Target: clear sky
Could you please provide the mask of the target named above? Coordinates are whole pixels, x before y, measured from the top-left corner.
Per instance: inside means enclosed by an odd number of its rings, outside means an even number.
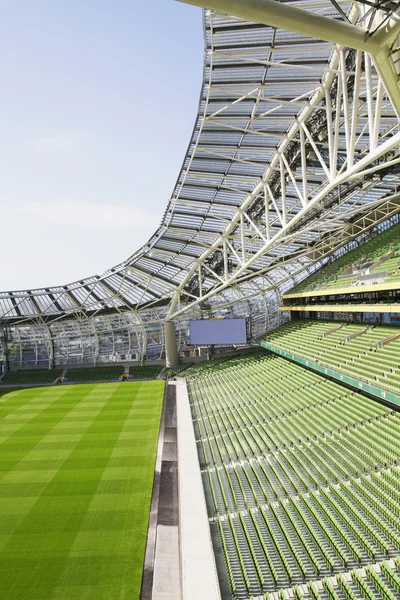
[[[0,98],[0,213],[1,225],[0,290],[25,289],[66,283],[101,272],[128,257],[145,242],[158,226],[180,169],[196,117],[203,70],[203,35],[201,10],[172,0],[156,0],[141,2],[134,0],[0,0],[0,75],[2,91]]]

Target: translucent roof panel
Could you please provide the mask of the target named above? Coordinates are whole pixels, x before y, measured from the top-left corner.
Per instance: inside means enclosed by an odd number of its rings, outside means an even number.
[[[213,11],[204,11],[204,73],[197,116],[188,149],[160,225],[148,242],[125,261],[101,274],[61,286],[30,291],[0,293],[0,319],[5,323],[30,318],[46,321],[57,318],[98,315],[102,313],[130,311],[168,304],[178,288],[196,266],[203,253],[224,236],[227,228],[239,214],[238,210],[259,184],[295,122],[320,87],[335,49],[333,44],[288,31],[250,22]],[[349,187],[342,191],[340,210],[334,205],[327,206],[317,225],[303,219],[297,226],[296,234],[273,247],[263,255],[257,257],[242,278],[253,277],[259,271],[266,271],[282,259],[288,260],[325,234],[323,215],[340,224],[346,216],[372,202],[377,201],[397,186],[397,179],[386,178],[355,189]],[[350,9],[351,3],[340,2],[340,10],[329,0],[285,0],[285,4],[291,4],[340,21]],[[288,179],[286,187],[287,206],[293,216],[301,209],[298,191],[302,177],[301,166],[294,161],[292,167],[295,183]],[[314,198],[326,181],[326,174],[317,160],[307,174],[310,198]],[[360,110],[356,134],[359,154],[369,145],[366,115]],[[245,228],[246,252],[253,257],[261,248],[260,240],[248,224]],[[390,106],[380,121],[380,136],[390,135],[397,122]],[[238,265],[241,242],[239,231],[234,228],[229,235],[229,242],[236,253],[231,259],[232,265]],[[271,206],[271,234],[278,230],[281,199],[277,195],[276,206]],[[345,152],[344,128],[338,128],[337,142],[340,152]],[[360,102],[367,101],[367,86],[362,81],[359,92]],[[394,10],[387,1],[382,10]],[[319,152],[327,152],[322,141]],[[258,219],[259,228],[267,225]]]

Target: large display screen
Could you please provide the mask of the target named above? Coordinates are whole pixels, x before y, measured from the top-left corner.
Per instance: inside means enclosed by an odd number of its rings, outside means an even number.
[[[246,325],[246,319],[211,319],[207,320],[190,320],[190,345],[222,345],[243,344],[247,344]]]

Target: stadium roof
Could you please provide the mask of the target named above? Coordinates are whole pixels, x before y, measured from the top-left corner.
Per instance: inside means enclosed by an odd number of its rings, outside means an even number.
[[[0,293],[0,318],[3,322],[46,321],[79,315],[83,316],[168,305],[174,297],[171,315],[217,291],[267,272],[269,285],[277,285],[283,280],[282,267],[288,276],[301,271],[315,259],[315,247],[322,244],[318,257],[335,249],[329,239],[346,230],[356,215],[387,206],[382,218],[398,211],[396,188],[399,183],[396,168],[385,168],[388,162],[397,160],[397,116],[377,73],[366,54],[352,50],[340,49],[330,42],[206,10],[204,14],[204,74],[197,118],[181,171],[159,227],[148,243],[125,261],[101,274],[58,287]],[[376,10],[366,2],[353,4],[328,0],[298,0],[287,3],[332,19],[375,27]],[[394,11],[393,3],[386,1],[386,7],[388,16]]]

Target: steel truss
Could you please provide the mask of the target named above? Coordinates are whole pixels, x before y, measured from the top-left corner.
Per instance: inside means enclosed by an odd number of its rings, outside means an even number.
[[[53,344],[72,327],[88,340],[95,363],[99,359],[104,331],[119,331],[123,322],[129,332],[128,346],[146,354],[148,332],[166,320],[180,320],[179,339],[185,341],[185,322],[192,316],[233,313],[236,304],[241,312],[255,315],[255,323],[276,324],[276,309],[282,291],[294,285],[345,243],[399,212],[400,143],[399,36],[400,22],[392,3],[356,2],[325,0],[294,0],[282,3],[272,0],[252,0],[245,3],[232,0],[207,0],[206,5],[219,9],[253,10],[252,15],[227,16],[212,9],[204,12],[205,54],[204,78],[196,123],[185,161],[160,226],[149,243],[124,262],[102,274],[65,286],[0,294],[0,329],[32,327],[41,332],[49,357],[55,357]],[[7,347],[7,335],[1,334],[3,348]],[[320,39],[312,38],[316,30]]]
[[[342,225],[349,213],[360,210],[364,202],[368,204],[378,196],[381,202],[389,196],[395,197],[400,159],[398,121],[400,94],[397,80],[395,91],[385,77],[388,68],[381,69],[382,55],[389,56],[392,43],[398,35],[400,20],[367,39],[364,31],[354,25],[329,21],[326,17],[307,13],[302,9],[279,4],[273,0],[257,0],[247,3],[236,3],[229,0],[206,0],[204,5],[220,8],[233,7],[237,15],[280,24],[284,24],[306,33],[315,26],[314,19],[319,23],[319,34],[328,39],[338,36],[341,41],[350,40],[358,49],[336,46],[320,85],[298,113],[292,125],[283,138],[261,180],[241,204],[222,235],[206,250],[181,283],[170,307],[168,318],[175,319],[191,306],[199,304],[247,276],[249,269],[263,270],[266,257],[271,268],[278,261],[290,263],[306,241],[311,247],[320,237]],[[210,262],[219,266],[219,273],[214,271],[214,282],[208,290],[203,281],[211,275]],[[360,11],[353,8],[349,13],[349,21],[360,21]],[[188,288],[193,299],[180,308],[180,301]],[[229,127],[236,127],[231,119]],[[391,74],[396,73],[392,63]],[[364,45],[370,52],[361,50]],[[197,0],[189,2],[199,4]]]

